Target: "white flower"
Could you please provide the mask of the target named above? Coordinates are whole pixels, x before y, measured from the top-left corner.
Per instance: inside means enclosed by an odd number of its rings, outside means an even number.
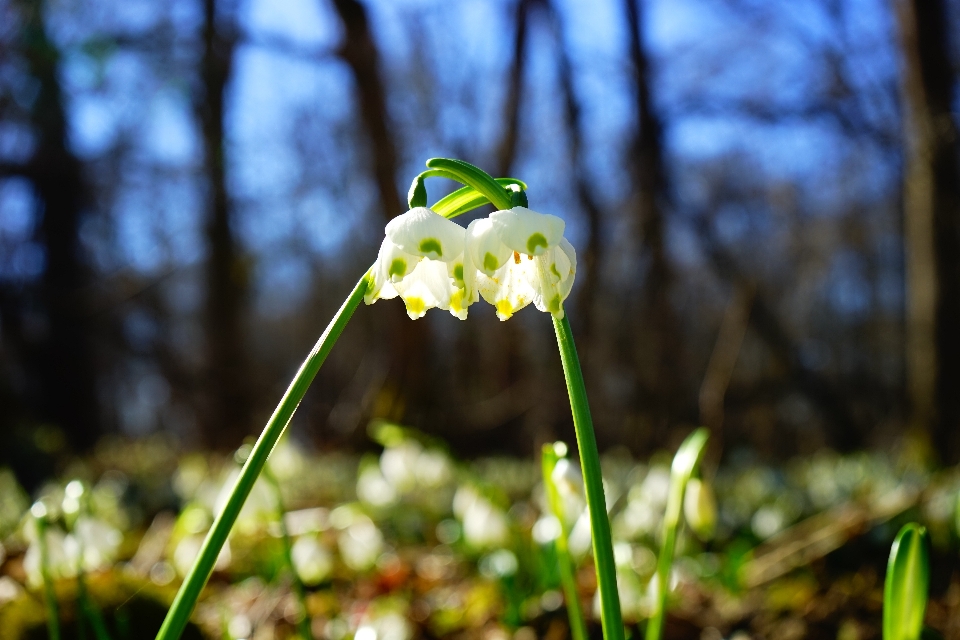
[[[426,208],[417,207],[391,220],[385,227],[385,236],[372,272],[373,281],[365,295],[365,302],[369,305],[379,299],[403,298],[410,319],[422,317],[428,309],[437,308],[447,310],[460,319],[465,319],[470,302],[464,298],[463,264],[464,228]]]
[[[464,278],[465,296],[468,303],[476,302],[480,296],[495,307],[499,319],[506,320],[519,310],[532,302],[539,310],[550,313],[559,319],[564,315],[562,303],[570,293],[576,272],[576,256],[573,246],[563,237],[564,221],[555,216],[537,213],[521,206],[495,212],[487,218],[474,221],[467,227],[464,260]]]
[[[333,569],[333,559],[330,553],[319,541],[315,535],[308,535],[299,538],[293,545],[291,551],[291,556],[294,567],[302,582],[308,586],[316,586],[328,578]]]

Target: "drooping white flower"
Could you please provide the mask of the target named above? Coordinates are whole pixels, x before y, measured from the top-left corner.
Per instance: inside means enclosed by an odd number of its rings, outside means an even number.
[[[487,218],[474,221],[467,227],[464,260],[464,284],[466,301],[473,303],[481,297],[494,306],[500,320],[507,320],[517,311],[532,303],[540,310],[562,319],[564,314],[562,303],[570,293],[576,272],[576,257],[574,247],[563,237],[564,221],[556,216],[538,213],[523,207],[494,212]]]
[[[460,319],[465,319],[470,301],[464,298],[464,228],[425,207],[417,207],[391,220],[385,227],[385,236],[372,272],[373,281],[365,295],[365,302],[369,305],[379,299],[403,298],[410,319],[422,317],[428,309],[437,308],[447,310]]]

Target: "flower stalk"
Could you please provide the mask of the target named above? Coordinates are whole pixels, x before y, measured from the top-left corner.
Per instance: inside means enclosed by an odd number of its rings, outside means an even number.
[[[40,573],[42,578],[49,640],[60,640],[59,614],[56,594],[54,588],[49,566],[49,550],[47,542],[48,510],[42,502],[37,501],[30,510],[35,522],[39,552]]]
[[[667,594],[672,566],[687,484],[696,472],[704,454],[710,431],[701,427],[692,432],[681,445],[672,462],[667,504],[663,522],[661,550],[658,559],[653,588],[653,611],[646,629],[645,640],[660,640],[664,626]]]
[[[85,637],[84,630],[84,618],[92,629],[96,640],[111,640],[104,621],[99,609],[90,597],[86,581],[85,554],[84,540],[78,529],[78,523],[82,517],[89,516],[88,492],[81,481],[75,480],[67,485],[66,490],[67,496],[75,500],[76,511],[72,518],[65,517],[77,541],[77,561],[76,565],[77,599],[79,608],[82,615],[78,617],[78,627],[81,639]],[[65,515],[68,511],[65,505],[64,509]]]
[[[559,532],[555,541],[556,552],[558,557],[558,569],[567,607],[568,617],[573,640],[587,640],[588,637],[575,579],[575,565],[569,550],[569,532],[565,517],[561,495],[553,476],[558,462],[565,457],[567,449],[564,443],[559,442],[552,444],[544,444],[542,454],[542,470],[548,505],[551,512],[559,524]]]
[[[604,640],[624,640],[624,631],[620,608],[610,527],[603,488],[599,455],[583,377],[570,325],[566,316],[559,319],[554,316],[553,320],[573,416],[592,534],[592,541],[601,607],[601,619]]]
[[[368,286],[368,274],[364,274],[319,339],[301,366],[250,453],[222,510],[216,517],[204,541],[196,561],[181,586],[156,637],[157,640],[175,640],[180,637],[188,622],[198,598],[209,578],[221,550],[247,498],[271,453],[321,366],[355,310],[362,301]]]

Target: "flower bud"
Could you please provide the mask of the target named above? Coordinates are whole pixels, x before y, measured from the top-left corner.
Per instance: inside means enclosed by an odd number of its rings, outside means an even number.
[[[691,478],[688,482],[684,498],[684,514],[688,523],[699,539],[706,541],[712,539],[715,532],[717,517],[717,510],[716,501],[712,489],[709,484],[697,478]]]

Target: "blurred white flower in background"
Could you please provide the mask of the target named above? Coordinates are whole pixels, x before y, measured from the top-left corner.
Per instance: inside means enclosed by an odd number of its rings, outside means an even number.
[[[334,510],[330,515],[330,522],[332,526],[339,530],[337,541],[341,558],[348,567],[356,571],[364,571],[373,567],[384,549],[384,539],[381,532],[370,518],[356,507],[349,505],[344,505]]]
[[[320,542],[315,535],[306,535],[299,538],[294,542],[291,552],[293,564],[298,575],[303,583],[308,586],[314,586],[323,582],[329,577],[333,569],[333,560],[332,555]]]
[[[486,498],[479,494],[473,487],[466,485],[459,488],[454,496],[453,509],[456,516],[461,520],[464,540],[472,546],[479,549],[495,547],[505,545],[509,538],[509,524],[506,514]]]
[[[67,536],[61,529],[55,526],[48,525],[45,532],[44,539],[46,547],[48,576],[53,580],[72,577],[76,575],[76,563],[72,562],[67,550]],[[35,590],[43,585],[43,576],[41,570],[41,552],[38,533],[35,523],[31,522],[29,526],[25,527],[25,537],[30,541],[23,560],[23,567],[27,577],[27,585]]]
[[[117,529],[104,521],[90,516],[80,516],[74,525],[73,532],[65,539],[65,548],[71,559],[79,562],[82,555],[82,565],[85,571],[94,571],[110,565],[116,560],[118,551],[123,539],[122,533]]]

